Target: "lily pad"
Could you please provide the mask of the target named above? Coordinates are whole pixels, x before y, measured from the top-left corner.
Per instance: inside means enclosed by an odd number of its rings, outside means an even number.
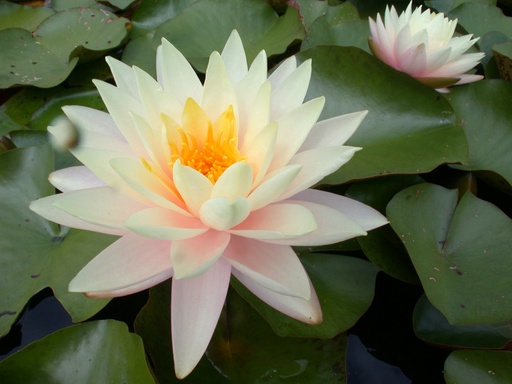
[[[512,18],[504,15],[501,9],[495,6],[487,4],[482,4],[475,2],[465,2],[448,13],[448,17],[452,19],[457,19],[459,24],[466,32],[474,35],[474,37],[481,37],[491,31],[497,31],[502,33],[510,38],[512,37]]]
[[[368,309],[373,299],[375,286],[375,281],[378,270],[375,266],[364,260],[345,256],[325,254],[308,254],[300,256],[302,261],[317,293],[323,312],[323,323],[319,325],[308,325],[291,318],[272,308],[256,297],[240,283],[234,279],[233,285],[239,294],[246,300],[269,322],[276,333],[281,336],[304,337],[331,338],[353,326],[356,322]]]
[[[29,210],[28,206],[30,202],[40,197],[54,193],[54,189],[47,181],[48,174],[53,170],[53,157],[51,149],[47,145],[13,149],[0,155],[0,225],[2,232],[0,239],[0,267],[2,274],[0,281],[0,291],[5,293],[0,298],[0,335],[6,334],[30,297],[46,287],[51,287],[58,298],[75,321],[85,320],[104,307],[109,300],[95,300],[87,298],[81,294],[68,292],[67,287],[69,282],[85,264],[111,243],[115,237],[61,227],[46,220]]]
[[[168,39],[199,71],[204,72],[211,52],[215,50],[221,51],[230,33],[235,29],[239,32],[246,52],[248,61],[251,62],[261,50],[265,49],[268,56],[283,53],[294,40],[304,38],[304,27],[295,8],[289,7],[284,15],[280,17],[276,14],[272,7],[265,2],[254,0],[239,0],[235,2],[227,0],[202,0],[191,5],[174,18],[162,24],[156,31],[154,38],[154,43],[159,44],[162,37]]]
[[[346,164],[324,180],[327,184],[337,184],[351,180],[396,173],[422,173],[427,172],[444,163],[461,162],[465,160],[467,155],[467,143],[462,128],[454,124],[455,118],[452,107],[439,93],[421,84],[411,77],[384,64],[374,57],[355,47],[319,46],[297,54],[300,62],[313,58],[313,71],[307,99],[322,96],[326,96],[326,104],[320,119],[325,119],[342,114],[368,109],[368,114],[347,144],[363,148]]]
[[[457,168],[468,170],[481,170],[492,171],[503,177],[512,186],[512,150],[512,127],[510,123],[512,119],[512,112],[509,102],[512,98],[512,82],[497,80],[488,80],[475,83],[462,87],[457,87],[447,96],[456,113],[458,119],[466,135],[469,147],[469,156],[467,160],[462,162],[462,166],[457,166]]]
[[[497,351],[460,350],[452,352],[446,361],[444,369],[446,384],[509,384],[512,376],[512,352]]]
[[[119,45],[127,34],[126,25],[129,20],[117,16],[111,12],[98,8],[72,8],[54,14],[46,19],[32,32],[23,29],[15,28],[0,30],[0,44],[3,48],[2,59],[0,66],[0,88],[6,88],[16,85],[31,85],[43,88],[49,88],[62,82],[70,73],[77,63],[79,57],[93,57]],[[11,44],[16,40],[18,44]]]
[[[507,42],[495,45],[493,49],[494,56],[502,78],[506,80],[512,80],[512,41],[507,41]]]
[[[392,227],[402,240],[411,258],[429,300],[448,320],[451,325],[477,325],[499,323],[509,321],[512,317],[512,297],[510,293],[512,261],[510,257],[512,249],[512,220],[492,204],[479,199],[469,192],[465,193],[457,205],[458,195],[457,190],[449,190],[433,184],[420,184],[401,191],[389,202],[387,209],[387,216]]]
[[[467,326],[457,326],[451,325],[441,312],[434,307],[428,300],[426,296],[422,296],[416,305],[413,316],[414,333],[421,339],[432,344],[441,345],[446,347],[500,349],[508,349],[512,338],[512,325],[510,322],[495,324]]]
[[[50,8],[42,7],[32,7],[18,4],[6,1],[4,1],[0,3],[0,30],[11,28],[20,28],[28,31],[32,31],[44,20],[56,12]]]
[[[0,375],[3,384],[17,384],[21,383],[32,384],[78,383],[119,383],[148,384],[154,382],[146,363],[143,345],[139,337],[128,332],[127,326],[123,323],[111,320],[90,322],[62,329],[40,340],[29,345],[15,354],[0,362]]]

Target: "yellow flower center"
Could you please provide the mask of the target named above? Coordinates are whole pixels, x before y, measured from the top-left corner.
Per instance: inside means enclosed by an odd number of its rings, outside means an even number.
[[[225,170],[233,164],[245,159],[238,150],[238,135],[234,113],[231,104],[219,117],[213,125],[199,105],[189,98],[185,106],[182,119],[182,127],[176,127],[180,140],[169,142],[171,151],[171,167],[178,158],[181,164],[191,167],[206,176],[214,184]]]

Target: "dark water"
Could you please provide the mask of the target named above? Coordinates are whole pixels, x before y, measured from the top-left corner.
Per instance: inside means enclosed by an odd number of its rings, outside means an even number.
[[[349,332],[346,362],[348,384],[445,384],[442,373],[444,361],[449,352],[429,346],[417,339],[413,333],[411,320],[413,307],[422,292],[419,288],[398,281],[379,273],[377,281],[376,297],[369,310]],[[73,325],[70,317],[48,288],[32,298],[27,307],[8,335],[0,340],[0,360],[15,352],[28,344],[64,327]],[[114,300],[93,319],[112,318],[125,321],[130,326],[136,315],[147,299],[147,293],[145,292],[126,298],[119,298]]]

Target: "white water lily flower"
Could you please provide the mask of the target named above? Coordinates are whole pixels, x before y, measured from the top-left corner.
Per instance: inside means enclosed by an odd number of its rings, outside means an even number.
[[[61,170],[51,173],[50,182],[63,193],[33,201],[31,209],[48,219],[67,226],[122,236],[83,268],[69,285],[69,291],[86,293],[89,297],[116,297],[143,290],[172,277],[171,328],[176,375],[182,379],[195,367],[207,347],[221,312],[232,274],[257,296],[276,309],[303,322],[317,324],[323,320],[320,305],[306,272],[291,246],[314,246],[344,241],[386,223],[386,219],[370,207],[341,196],[309,188],[349,160],[358,149],[342,145],[358,126],[367,112],[352,113],[316,123],[324,105],[323,97],[303,103],[311,74],[311,61],[297,67],[295,57],[289,58],[268,79],[266,52],[260,52],[249,69],[240,37],[236,31],[231,34],[222,53],[211,53],[204,86],[183,55],[165,39],[157,52],[157,81],[136,66],[132,68],[112,58],[107,58],[117,86],[100,81],[95,82],[110,113],[79,106],[64,107],[65,114],[79,129],[79,144],[70,151],[85,165]],[[57,127],[49,127],[50,132],[56,134]]]
[[[446,93],[448,86],[468,83],[481,80],[483,76],[464,73],[477,65],[484,56],[484,53],[465,53],[479,38],[472,39],[472,35],[453,37],[457,21],[446,18],[443,13],[435,13],[427,9],[423,13],[421,6],[412,11],[412,1],[405,11],[398,16],[396,9],[392,6],[385,9],[384,23],[378,13],[375,21],[369,17],[371,35],[369,42],[370,48],[374,55],[387,64],[400,71],[407,73],[423,83]]]

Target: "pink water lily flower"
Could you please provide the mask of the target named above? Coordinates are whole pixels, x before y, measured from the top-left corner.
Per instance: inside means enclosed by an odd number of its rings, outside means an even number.
[[[384,22],[378,13],[375,21],[369,17],[371,35],[369,42],[370,48],[374,55],[387,64],[400,71],[407,73],[423,83],[437,89],[442,92],[446,92],[449,85],[469,83],[481,80],[483,76],[464,73],[477,65],[484,56],[484,53],[465,53],[479,38],[472,39],[472,35],[453,37],[454,32],[457,24],[457,20],[450,20],[441,13],[432,12],[428,9],[423,12],[421,6],[412,11],[412,1],[399,17],[394,6],[386,7]]]
[[[201,358],[209,342],[221,312],[232,274],[260,299],[282,312],[305,323],[318,324],[323,320],[318,299],[303,266],[291,246],[314,246],[339,242],[357,236],[386,223],[386,219],[370,207],[341,196],[309,188],[348,161],[359,148],[342,145],[358,126],[367,112],[356,112],[316,123],[324,105],[323,96],[303,103],[311,74],[311,60],[297,66],[294,56],[288,59],[267,78],[267,58],[263,50],[248,68],[241,39],[235,30],[230,36],[221,54],[212,52],[203,85],[180,51],[164,39],[157,52],[157,81],[137,67],[130,67],[111,57],[107,58],[117,86],[100,81],[95,82],[109,113],[79,106],[64,106],[64,112],[79,131],[79,143],[71,151],[84,165],[60,170],[50,174],[50,182],[63,193],[33,201],[31,209],[48,219],[66,226],[122,236],[83,268],[69,284],[69,291],[82,292],[91,297],[117,297],[143,290],[172,277],[171,328],[176,375],[181,378],[189,374]],[[59,127],[49,127],[50,132],[57,134]]]

